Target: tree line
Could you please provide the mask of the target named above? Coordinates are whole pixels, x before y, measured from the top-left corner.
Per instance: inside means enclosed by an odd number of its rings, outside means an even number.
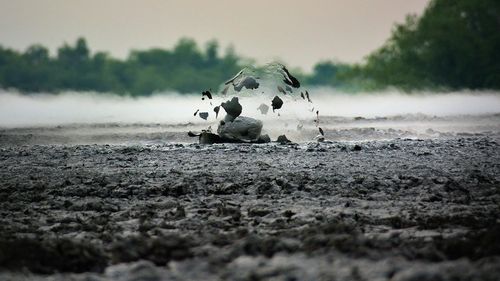
[[[365,64],[357,67],[347,75],[360,76],[369,81],[376,87],[382,87],[386,85],[394,86],[408,90],[441,88],[448,89],[500,89],[500,0],[431,0],[421,17],[413,15],[407,16],[405,23],[396,25],[391,36],[383,46],[368,56]]]
[[[56,92],[66,90],[107,92],[134,95],[148,95],[157,91],[174,90],[184,93],[193,92],[210,87],[216,88],[220,82],[239,71],[241,59],[230,48],[222,57],[219,53],[217,41],[212,41],[207,44],[204,50],[200,50],[195,41],[188,39],[181,39],[172,50],[154,49],[143,51],[132,51],[126,60],[115,59],[103,52],[91,53],[84,38],[79,38],[74,45],[66,44],[59,48],[55,56],[50,56],[48,49],[40,45],[33,45],[24,52],[20,53],[10,49],[0,48],[0,85],[4,88],[15,88],[24,92]]]
[[[500,0],[431,0],[421,17],[414,15],[408,15],[404,23],[395,25],[389,39],[380,48],[369,54],[361,64],[349,65],[328,62],[317,64],[310,82],[317,82],[354,91],[380,90],[389,87],[395,87],[409,92],[423,90],[437,90],[441,91],[465,89],[482,90],[500,90]]]
[[[294,73],[306,85],[333,86],[347,91],[378,90],[388,87],[396,87],[407,91],[427,89],[500,89],[500,0],[432,0],[421,16],[409,15],[404,23],[395,25],[390,37],[382,47],[367,56],[363,63],[352,65],[334,61],[317,62],[311,73]],[[58,49],[55,56],[50,55],[48,49],[40,45],[33,45],[22,52],[0,47],[0,87],[7,89],[14,88],[26,93],[47,92],[57,92],[67,90],[107,92],[134,96],[147,95],[161,91],[172,90],[184,93],[192,93],[211,88],[216,90],[220,84],[252,61],[238,56],[231,47],[221,54],[218,42],[214,40],[201,47],[192,39],[183,38],[171,49],[154,49],[139,51],[132,51],[126,59],[116,59],[101,51],[92,54],[84,38],[80,38],[72,45],[65,44]]]

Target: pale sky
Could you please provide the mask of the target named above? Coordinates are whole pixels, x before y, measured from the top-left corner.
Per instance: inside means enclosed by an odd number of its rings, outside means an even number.
[[[93,51],[108,51],[112,56],[125,58],[131,49],[145,49],[154,47],[171,48],[182,37],[194,38],[202,47],[209,39],[218,39],[222,50],[232,43],[238,54],[255,59],[261,64],[274,59],[281,59],[291,67],[300,67],[307,71],[319,60],[334,59],[346,62],[359,62],[368,54],[383,44],[388,37],[395,22],[403,22],[406,14],[411,13],[421,14],[429,0],[290,0],[286,1],[260,0],[241,1],[237,0],[0,0],[0,45],[21,50],[34,43],[44,44],[53,51],[65,42],[72,43],[80,36],[85,37]]]

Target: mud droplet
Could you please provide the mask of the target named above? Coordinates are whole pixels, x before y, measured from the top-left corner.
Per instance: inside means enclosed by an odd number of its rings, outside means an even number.
[[[218,114],[220,110],[220,106],[215,106],[217,107],[213,107],[215,108],[213,109],[216,114],[216,120],[218,118]]]
[[[286,78],[283,81],[287,84],[295,88],[299,88],[300,86],[300,82],[293,76],[292,76],[286,68],[286,67],[283,66],[282,68],[285,73],[284,77]]]
[[[200,112],[199,115],[199,117],[205,120],[207,120],[207,119],[209,115],[209,113],[207,112]]]
[[[207,98],[212,99],[212,95],[210,91],[203,91],[202,94],[202,99],[204,99],[204,96],[209,97]]]
[[[281,108],[283,104],[283,100],[277,96],[275,96],[272,101],[272,105],[273,111],[273,113],[275,109],[279,109]]]
[[[269,106],[263,103],[257,108],[261,113],[261,114],[266,115],[267,115],[269,108]]]
[[[233,119],[237,117],[241,114],[242,110],[242,107],[239,101],[238,97],[233,97],[229,102],[229,100],[221,104],[222,108],[224,108],[224,109],[228,115],[230,115]]]
[[[282,94],[286,95],[286,93],[284,89],[280,86],[277,86],[277,90],[281,93],[284,93]]]

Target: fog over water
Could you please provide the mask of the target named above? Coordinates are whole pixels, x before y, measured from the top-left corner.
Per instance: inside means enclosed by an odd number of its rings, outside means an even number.
[[[201,99],[201,95],[182,95],[172,92],[157,94],[150,97],[135,98],[93,93],[66,92],[56,95],[50,94],[23,95],[16,92],[0,91],[0,127],[45,126],[84,123],[160,123],[164,124],[201,123],[212,123],[216,122],[212,109],[217,103],[227,100],[222,97],[214,97],[211,105]],[[320,110],[320,116],[353,117],[373,118],[378,117],[389,117],[397,115],[420,114],[432,116],[484,115],[500,113],[500,94],[493,92],[458,92],[442,94],[427,93],[413,94],[403,94],[396,91],[366,94],[349,94],[341,93],[329,88],[317,88],[310,91],[313,104],[309,104],[297,97],[286,100],[279,118],[272,110],[265,116],[259,114],[256,109],[261,103],[271,103],[269,97],[241,96],[240,101],[243,106],[243,115],[257,117],[263,119],[286,118],[306,119],[313,118],[312,107],[316,106],[315,110]],[[192,114],[197,110],[210,112],[209,120],[205,121]]]

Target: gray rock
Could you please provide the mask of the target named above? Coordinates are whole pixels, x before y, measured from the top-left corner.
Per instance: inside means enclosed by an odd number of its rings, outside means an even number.
[[[159,281],[164,280],[160,271],[152,262],[143,260],[137,262],[125,264],[119,264],[107,267],[105,271],[105,276],[112,280],[121,281],[137,281],[142,280],[155,281]]]
[[[281,135],[277,138],[277,142],[281,143],[282,144],[288,143],[292,142],[285,136],[287,135]]]
[[[239,116],[231,122],[221,122],[217,130],[217,132],[223,140],[243,142],[253,142],[258,141],[262,130],[263,125],[262,121],[255,119],[249,117]]]
[[[221,104],[222,108],[226,111],[227,115],[226,117],[226,121],[231,121],[238,117],[241,113],[242,111],[242,107],[240,103],[239,102],[238,97],[233,97],[229,102],[229,100]]]

